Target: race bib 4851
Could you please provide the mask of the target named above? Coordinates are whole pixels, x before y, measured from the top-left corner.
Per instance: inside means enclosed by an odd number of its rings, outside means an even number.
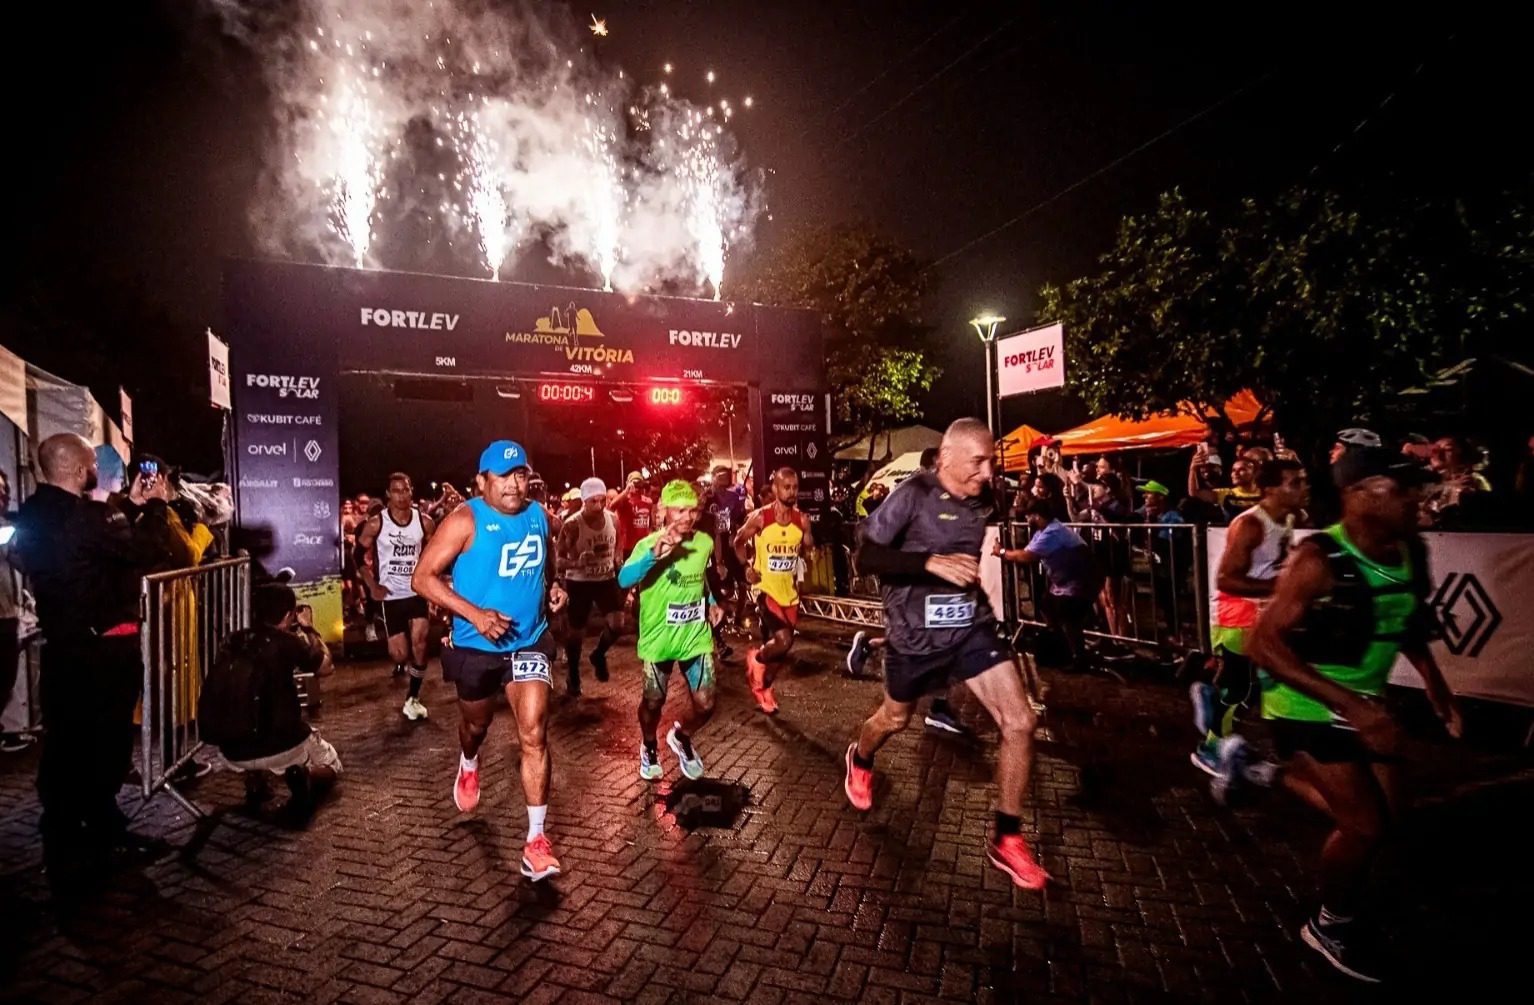
[[[925,627],[931,629],[969,627],[974,621],[976,606],[974,599],[969,594],[933,594],[925,598]]]

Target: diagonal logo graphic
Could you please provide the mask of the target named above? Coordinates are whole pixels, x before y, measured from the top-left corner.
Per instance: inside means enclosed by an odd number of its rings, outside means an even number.
[[[1451,573],[1443,581],[1429,603],[1442,629],[1443,640],[1451,653],[1457,656],[1477,657],[1502,622],[1502,615],[1476,576],[1469,573]]]

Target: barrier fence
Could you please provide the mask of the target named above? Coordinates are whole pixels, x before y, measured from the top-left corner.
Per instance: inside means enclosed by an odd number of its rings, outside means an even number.
[[[1141,524],[1069,524],[1088,544],[1096,570],[1103,580],[1086,635],[1136,648],[1153,650],[1170,658],[1193,650],[1210,651],[1203,529],[1191,524]],[[1005,604],[1009,624],[1044,625],[1039,601],[1048,588],[1040,567],[1006,562],[1001,572],[1010,582],[1009,603]],[[1003,532],[1013,534],[1011,548],[1024,548],[1029,536],[1027,525],[1014,523]]]
[[[162,790],[196,816],[202,814],[175,786],[177,773],[186,770],[202,747],[196,719],[197,705],[203,682],[221,644],[232,632],[249,627],[251,582],[249,558],[241,557],[144,577],[141,584],[140,612],[142,620],[141,641],[144,675],[140,714],[140,771],[142,795],[146,801]]]
[[[1171,659],[1193,650],[1210,650],[1205,529],[1193,524],[1068,524],[1086,541],[1103,582],[1086,635]],[[850,548],[838,544],[822,550],[805,565],[803,609],[807,615],[863,627],[882,626],[875,578],[860,575]],[[990,553],[998,538],[1006,548],[1024,548],[1031,533],[1024,522],[1014,522],[990,529],[982,558],[982,584],[993,606],[1011,627],[1045,625],[1040,602],[1048,587],[1039,566],[1004,563]],[[843,548],[839,562],[833,548]]]

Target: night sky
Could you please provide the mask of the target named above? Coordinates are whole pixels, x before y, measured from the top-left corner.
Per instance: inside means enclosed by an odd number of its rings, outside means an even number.
[[[758,229],[764,247],[795,223],[867,221],[942,263],[927,320],[937,328],[930,350],[947,373],[931,397],[927,420],[938,426],[964,411],[983,412],[980,352],[965,320],[984,307],[1030,324],[1038,285],[1079,275],[1110,242],[1119,216],[1151,207],[1157,192],[1178,185],[1194,202],[1213,206],[1307,182],[1359,193],[1481,194],[1527,176],[1523,34],[1468,5],[1439,7],[1419,20],[1400,8],[1348,13],[1342,4],[1235,4],[808,2],[669,2],[601,4],[612,35],[594,42],[602,62],[650,80],[669,59],[683,96],[707,98],[704,70],[715,69],[723,95],[753,95],[756,107],[731,123],[750,163],[766,170],[772,220]],[[202,328],[217,321],[220,259],[254,253],[245,218],[268,118],[266,95],[250,57],[221,39],[195,4],[165,3],[53,6],[13,33],[13,45],[49,55],[44,65],[18,57],[8,61],[15,263],[6,275],[0,341],[63,376],[91,382],[105,401],[116,379],[136,395],[140,442],[209,470],[217,466],[217,419],[192,399],[205,394]],[[1213,111],[997,234],[961,251],[973,239],[1091,175],[1123,154],[1223,99]],[[1055,428],[1082,416],[1061,401],[1037,399],[1008,405],[1006,419]]]

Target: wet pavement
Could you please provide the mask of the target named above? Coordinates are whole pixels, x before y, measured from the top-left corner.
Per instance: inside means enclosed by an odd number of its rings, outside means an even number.
[[[1009,1001],[1355,1000],[1358,991],[1316,962],[1295,935],[1312,898],[1320,818],[1264,793],[1229,811],[1215,807],[1187,757],[1193,738],[1182,686],[1158,679],[1111,680],[1050,674],[1049,741],[1041,745],[1026,829],[1058,883],[1044,895],[1017,890],[985,860],[994,731],[971,699],[957,705],[974,741],[909,728],[879,755],[875,810],[860,816],[842,796],[842,755],[851,732],[879,697],[877,682],[844,680],[834,634],[803,639],[777,689],[783,712],[771,721],[750,707],[739,658],[722,665],[718,716],[697,738],[707,778],[686,784],[662,742],[663,782],[647,784],[636,775],[638,672],[631,645],[615,650],[613,681],[557,703],[550,734],[555,761],[549,832],[566,874],[535,886],[517,874],[525,823],[510,719],[498,719],[481,756],[483,797],[475,814],[458,814],[450,797],[457,756],[455,707],[434,663],[424,696],[432,718],[411,724],[398,715],[404,687],[380,664],[348,664],[325,682],[321,732],[336,744],[348,770],[338,791],[304,830],[244,811],[239,778],[215,773],[191,790],[210,818],[198,826],[163,796],[139,814],[137,829],[169,838],[179,851],[112,879],[76,904],[53,898],[42,870],[31,754],[0,758],[0,997],[8,1000],[297,1001]],[[1378,872],[1378,914],[1403,986],[1452,981],[1467,991],[1519,961],[1534,878],[1530,855],[1531,759],[1514,745],[1452,747],[1423,726],[1416,748],[1420,801]]]

